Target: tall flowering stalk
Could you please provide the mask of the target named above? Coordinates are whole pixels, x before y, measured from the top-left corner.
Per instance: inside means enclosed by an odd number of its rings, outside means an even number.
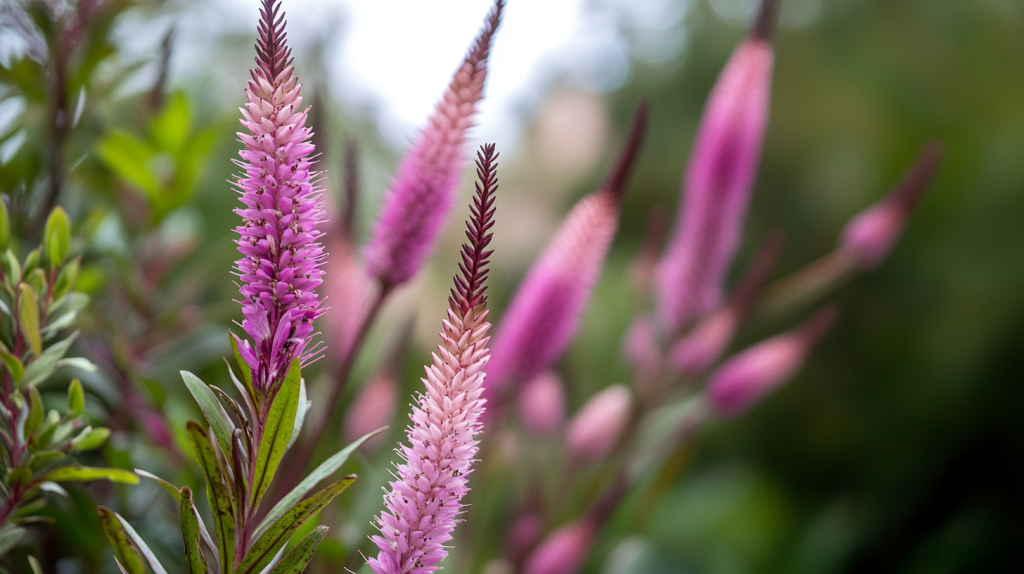
[[[322,233],[316,229],[324,214],[319,192],[312,182],[310,155],[315,147],[308,141],[312,134],[306,123],[309,108],[302,109],[301,86],[293,75],[291,52],[286,43],[283,16],[278,16],[279,5],[272,0],[264,0],[255,68],[246,91],[248,102],[241,110],[243,126],[248,130],[237,134],[245,146],[238,164],[243,170],[237,182],[244,207],[234,210],[244,221],[236,228],[238,249],[244,257],[236,261],[244,317],[242,327],[252,342],[236,338],[241,356],[252,372],[253,385],[259,391],[272,390],[296,357],[305,365],[315,354],[306,349],[313,332],[313,321],[324,312],[315,290],[322,282],[323,271],[319,267],[325,255],[322,246],[317,240]]]
[[[722,299],[723,284],[738,247],[758,162],[767,120],[774,55],[769,36],[775,1],[762,2],[759,17],[748,38],[737,49],[721,74],[705,109],[685,178],[683,201],[674,232],[657,273],[657,293],[663,325],[670,334],[686,327],[691,320],[709,312],[718,306]]]
[[[455,74],[443,98],[413,147],[402,161],[366,250],[366,257],[370,273],[387,289],[409,280],[421,267],[433,248],[453,203],[465,159],[464,143],[467,130],[472,126],[477,103],[482,99],[491,41],[500,23],[504,0],[497,0],[483,28],[463,64]]]
[[[460,269],[462,276],[456,276],[439,345],[423,380],[427,392],[418,396],[410,417],[412,424],[407,430],[408,444],[401,445],[402,463],[397,466],[397,480],[390,483],[391,490],[384,496],[386,509],[376,521],[381,534],[371,537],[381,552],[367,561],[376,574],[428,574],[439,569],[435,565],[447,555],[446,547],[461,511],[461,501],[468,491],[467,481],[478,447],[477,436],[482,429],[484,368],[489,356],[487,311],[484,281],[488,273],[487,265],[491,251],[486,250],[492,236],[494,195],[497,186],[494,145],[485,145],[478,154],[477,171],[480,180],[467,226],[468,243],[462,246]]]
[[[256,64],[246,92],[249,101],[242,111],[242,123],[249,133],[238,133],[245,146],[240,164],[244,171],[237,182],[244,207],[234,211],[243,218],[237,243],[244,257],[237,262],[244,319],[242,326],[252,341],[231,338],[242,380],[232,377],[243,403],[187,372],[180,373],[204,415],[205,422],[188,421],[185,432],[191,450],[204,475],[212,522],[209,529],[196,509],[190,487],[179,488],[142,470],[138,474],[159,481],[179,502],[187,574],[283,572],[303,572],[328,529],[318,525],[284,553],[293,534],[356,480],[354,474],[336,481],[307,497],[320,481],[338,470],[356,448],[372,436],[368,434],[328,459],[309,476],[279,496],[269,512],[260,507],[287,451],[301,432],[308,404],[301,368],[318,354],[306,348],[313,333],[313,321],[323,313],[315,288],[321,285],[323,252],[316,227],[323,215],[318,191],[312,183],[310,131],[287,45],[284,18],[277,0],[263,0]],[[145,574],[144,558],[153,572],[166,572],[134,529],[120,515],[101,507],[97,510],[123,573]]]
[[[597,280],[618,225],[619,206],[633,166],[637,158],[646,128],[648,109],[647,102],[642,102],[636,111],[630,131],[616,164],[599,190],[581,199],[566,217],[556,235],[520,285],[504,317],[495,340],[493,358],[488,367],[489,391],[497,390],[511,381],[525,381],[539,374],[554,363],[565,350],[575,334],[579,320]]]

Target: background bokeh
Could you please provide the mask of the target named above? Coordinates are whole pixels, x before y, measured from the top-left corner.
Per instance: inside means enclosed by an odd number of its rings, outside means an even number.
[[[843,224],[894,185],[924,142],[937,137],[946,149],[939,173],[895,251],[881,267],[834,292],[842,317],[797,378],[741,419],[715,422],[692,447],[677,450],[642,489],[632,492],[601,534],[584,571],[591,574],[900,572],[906,574],[1014,570],[1024,543],[1024,61],[1024,5],[1015,0],[784,0],[770,121],[741,263],[777,228],[788,238],[776,275],[783,276],[830,251]],[[82,118],[66,145],[67,182],[61,197],[87,242],[82,288],[95,296],[82,345],[102,369],[89,379],[91,414],[118,431],[101,455],[109,464],[150,470],[179,484],[202,484],[196,468],[182,455],[184,421],[199,415],[176,375],[187,368],[212,383],[225,382],[226,328],[239,317],[231,275],[235,195],[227,183],[239,145],[233,137],[257,20],[256,2],[120,2],[106,42],[76,65],[96,59],[73,98]],[[570,205],[600,182],[640,97],[651,99],[650,131],[623,207],[622,225],[576,342],[560,365],[573,411],[598,389],[630,378],[619,348],[632,315],[646,306],[634,293],[629,274],[655,210],[677,208],[680,180],[703,104],[718,72],[742,36],[754,3],[743,0],[666,0],[652,3],[582,0],[558,8],[510,0],[507,19],[497,38],[489,83],[498,93],[484,109],[474,141],[494,140],[503,154],[491,289],[496,317]],[[285,1],[300,79],[317,118],[328,193],[340,194],[343,146],[358,142],[362,182],[359,227],[364,237],[399,157],[445,83],[486,10],[487,2],[430,2],[430,18],[392,8],[384,17],[347,3]],[[153,483],[125,489],[96,484],[50,505],[56,524],[35,534],[36,554],[56,573],[113,572],[110,552],[85,492],[121,509],[171,568],[181,563],[175,506]],[[462,207],[428,270],[393,301],[372,333],[345,400],[380,367],[410,320],[413,333],[400,360],[402,398],[411,394],[434,341],[461,233]],[[515,512],[507,499],[523,490],[506,471],[523,449],[540,448],[510,430],[488,435],[472,501],[447,571],[499,573],[500,533]],[[0,183],[7,195],[46,160],[45,93],[32,100],[32,70],[10,66],[34,47],[0,28],[5,86],[18,85],[26,94],[0,103]],[[358,570],[391,458],[386,447],[349,465],[361,478],[320,519],[333,528],[310,572]],[[130,421],[135,399],[166,415],[173,435],[163,448],[155,432]],[[752,320],[740,335],[737,349],[799,322],[798,316]],[[444,49],[429,56],[444,63],[438,77],[420,81],[417,48],[436,39]],[[322,445],[323,457],[343,443],[339,416]],[[333,381],[316,374],[330,359],[307,374],[319,394]],[[162,41],[170,28],[169,67],[161,74]],[[399,438],[404,415],[400,409],[384,446]],[[382,34],[392,50],[382,55],[372,40]],[[564,27],[542,26],[546,9]],[[359,22],[381,26],[376,35],[358,30]],[[535,43],[528,59],[516,59],[517,49]]]

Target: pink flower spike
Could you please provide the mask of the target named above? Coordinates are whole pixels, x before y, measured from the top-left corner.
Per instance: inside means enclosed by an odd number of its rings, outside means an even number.
[[[491,362],[488,367],[489,382],[488,393],[498,390],[511,381],[521,382],[529,379],[550,367],[564,352],[575,335],[579,320],[601,271],[603,263],[618,226],[619,205],[632,167],[637,157],[646,127],[648,107],[645,101],[638,106],[627,140],[615,166],[600,189],[579,201],[565,218],[558,231],[520,285],[504,315],[494,342]]]
[[[237,134],[245,146],[238,164],[243,170],[237,181],[243,207],[234,210],[242,219],[242,225],[236,227],[238,249],[244,257],[236,262],[236,269],[242,283],[243,328],[252,341],[239,341],[240,352],[252,369],[254,387],[262,391],[271,391],[297,357],[305,365],[316,357],[305,348],[313,335],[313,323],[324,311],[314,290],[321,284],[323,272],[319,267],[324,257],[317,227],[323,216],[319,190],[312,183],[310,130],[306,125],[309,108],[302,109],[301,87],[292,73],[290,50],[286,43],[284,16],[278,14],[280,4],[274,0],[264,0],[256,62],[246,93],[249,102],[240,110],[245,131]]]
[[[365,384],[349,408],[344,419],[344,435],[346,442],[351,442],[371,432],[389,424],[396,413],[398,402],[399,388],[393,372],[386,370],[369,379]],[[374,451],[384,439],[384,435],[378,435],[369,439],[363,448],[367,451]]]
[[[770,391],[792,378],[803,363],[808,353],[835,321],[838,312],[832,306],[821,310],[799,329],[770,338],[747,349],[730,359],[711,375],[708,391],[709,402],[720,413],[727,416],[734,416],[748,409]]]
[[[751,34],[736,50],[719,77],[706,105],[685,177],[683,197],[673,234],[657,272],[657,288],[658,302],[664,326],[670,335],[679,333],[694,319],[706,314],[720,305],[724,281],[737,250],[756,172],[767,121],[774,54],[769,38],[775,1],[762,1],[760,14]]]
[[[411,426],[407,427],[407,444],[400,445],[402,461],[396,468],[397,477],[384,497],[386,509],[375,521],[381,534],[370,537],[380,550],[379,555],[366,561],[376,574],[427,574],[440,570],[436,565],[448,555],[447,546],[462,508],[461,501],[468,491],[467,481],[478,449],[477,435],[482,431],[481,417],[485,401],[481,399],[484,369],[488,359],[488,323],[484,281],[488,273],[490,230],[493,226],[493,195],[497,188],[495,146],[486,144],[478,155],[477,167],[480,179],[467,227],[468,244],[462,246],[461,275],[456,276],[439,345],[424,379],[425,393],[418,396],[410,414]]]
[[[632,397],[627,387],[621,384],[615,384],[592,396],[571,420],[566,433],[566,444],[568,452],[576,459],[590,461],[599,460],[607,456],[618,443],[629,419],[632,405]]]
[[[538,375],[524,384],[519,394],[519,405],[521,421],[526,429],[538,434],[548,434],[557,431],[565,420],[565,394],[562,381],[555,373],[548,371]]]
[[[925,192],[937,169],[942,153],[941,144],[932,140],[920,153],[912,168],[899,185],[886,197],[851,220],[843,230],[840,241],[840,250],[849,255],[857,266],[863,269],[873,269],[882,263],[899,238],[909,216]]]
[[[414,145],[402,161],[390,191],[386,198],[366,251],[368,270],[387,289],[407,281],[417,273],[432,250],[453,203],[465,159],[464,143],[467,131],[472,126],[477,103],[482,99],[491,40],[500,23],[504,0],[497,1],[476,41],[462,65],[456,72],[442,100]]]

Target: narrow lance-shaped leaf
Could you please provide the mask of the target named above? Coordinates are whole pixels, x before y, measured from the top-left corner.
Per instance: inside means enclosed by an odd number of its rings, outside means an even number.
[[[194,456],[200,465],[207,483],[207,496],[210,504],[214,528],[216,532],[216,550],[220,558],[220,562],[225,571],[230,571],[235,545],[235,528],[233,496],[227,485],[228,477],[222,477],[216,458],[214,448],[202,427],[193,421],[188,421],[186,428],[189,442]]]
[[[257,506],[273,478],[284,454],[291,436],[298,407],[301,377],[299,359],[294,359],[285,379],[271,405],[259,444],[253,480],[253,509]]]
[[[181,490],[181,505],[180,510],[182,534],[184,545],[186,567],[188,574],[208,574],[210,569],[200,546],[200,533],[198,519],[194,508],[191,489],[184,486]]]
[[[288,554],[271,572],[271,574],[299,574],[303,572],[328,530],[327,526],[318,526],[311,532],[304,537],[290,550]]]
[[[313,516],[318,513],[338,495],[357,479],[353,474],[333,483],[308,499],[297,504],[269,528],[253,545],[235,571],[235,574],[259,573],[269,564],[280,548],[287,543],[296,530]]]
[[[133,528],[130,523],[121,516],[115,513],[116,516],[124,530],[132,540],[155,574],[167,574],[166,570],[156,557],[146,543]]]
[[[188,371],[181,371],[181,375],[187,387],[199,405],[213,431],[215,437],[223,452],[230,452],[231,436],[234,426],[217,397],[207,384]]]
[[[322,480],[334,473],[346,462],[350,455],[369,439],[385,430],[385,427],[367,434],[355,441],[325,461],[313,471],[276,504],[254,531],[253,538],[259,538],[277,519],[283,515]]]
[[[19,295],[18,306],[19,322],[22,333],[32,351],[33,355],[37,357],[42,354],[42,341],[40,331],[40,321],[38,303],[36,295],[29,285],[22,283],[19,286]]]
[[[70,222],[67,214],[59,205],[51,212],[46,221],[44,231],[44,246],[51,265],[56,266],[61,265],[65,259],[70,242]]]
[[[130,574],[146,574],[146,570],[141,558],[132,544],[120,521],[114,512],[102,506],[97,506],[97,510],[102,526],[107,537],[114,549],[115,556],[122,569]]]
[[[37,480],[41,481],[45,480],[54,482],[71,481],[89,481],[103,479],[113,482],[128,484],[138,484],[139,480],[137,475],[130,471],[114,468],[100,468],[73,466],[56,468]]]

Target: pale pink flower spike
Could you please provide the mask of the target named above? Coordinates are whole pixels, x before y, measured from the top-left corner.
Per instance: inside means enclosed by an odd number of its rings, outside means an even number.
[[[478,449],[478,435],[482,429],[484,368],[488,359],[488,323],[484,281],[488,273],[487,264],[491,251],[485,250],[492,236],[489,232],[493,224],[493,194],[497,187],[494,145],[486,145],[478,155],[477,170],[480,179],[467,231],[469,242],[462,247],[461,275],[455,277],[455,287],[451,292],[448,314],[440,334],[442,341],[433,357],[433,364],[426,367],[425,394],[419,395],[410,415],[412,423],[407,429],[408,444],[399,445],[403,462],[397,465],[396,476],[384,498],[386,509],[376,521],[380,534],[371,537],[380,550],[379,555],[366,561],[376,574],[428,574],[439,569],[436,565],[448,555],[445,545],[450,539],[462,508],[461,501],[468,491],[467,481]]]

